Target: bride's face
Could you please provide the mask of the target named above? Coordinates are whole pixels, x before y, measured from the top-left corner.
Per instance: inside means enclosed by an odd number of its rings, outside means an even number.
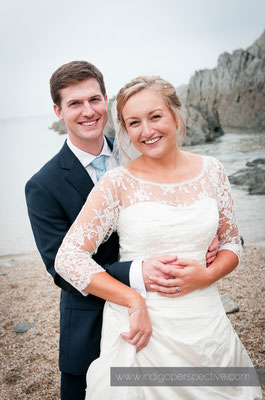
[[[177,123],[171,111],[165,103],[161,95],[157,92],[150,89],[145,89],[130,97],[126,103],[122,111],[122,115],[125,123],[126,129],[130,137],[132,143],[143,155],[155,158],[159,158],[167,156],[171,151],[176,149]]]

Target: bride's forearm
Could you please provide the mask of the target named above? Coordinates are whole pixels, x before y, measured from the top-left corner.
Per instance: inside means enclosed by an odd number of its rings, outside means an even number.
[[[238,260],[239,262],[237,255],[233,252],[229,250],[221,250],[217,255],[216,259],[213,262],[206,270],[209,281],[209,285],[217,281],[225,276],[231,272],[238,264]]]
[[[89,285],[85,289],[84,291],[108,301],[127,307],[131,310],[145,305],[145,301],[143,297],[133,289],[112,277],[106,272],[100,272],[92,275]]]

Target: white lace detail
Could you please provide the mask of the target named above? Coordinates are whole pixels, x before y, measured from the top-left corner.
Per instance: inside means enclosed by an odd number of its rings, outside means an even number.
[[[229,182],[221,163],[214,158],[204,156],[202,172],[196,177],[188,181],[174,184],[162,184],[144,181],[134,176],[124,167],[119,167],[107,172],[91,192],[77,219],[66,236],[57,254],[55,268],[58,273],[82,293],[89,283],[92,274],[105,271],[92,258],[101,243],[107,240],[113,231],[118,231],[120,242],[120,257],[122,261],[128,261],[140,257],[144,258],[162,254],[169,254],[176,253],[182,257],[191,257],[197,259],[201,264],[205,263],[205,254],[217,230],[220,243],[220,249],[232,250],[239,258],[241,250],[241,246],[233,206]]]

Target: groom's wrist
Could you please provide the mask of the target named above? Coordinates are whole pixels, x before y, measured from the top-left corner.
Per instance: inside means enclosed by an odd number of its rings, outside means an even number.
[[[146,295],[146,289],[143,276],[143,272],[142,267],[143,261],[140,257],[139,259],[133,260],[130,268],[129,277],[130,287],[139,292],[145,299]]]

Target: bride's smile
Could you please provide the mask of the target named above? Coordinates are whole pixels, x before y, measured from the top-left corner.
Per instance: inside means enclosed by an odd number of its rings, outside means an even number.
[[[145,89],[134,95],[129,98],[124,107],[122,112],[125,123],[126,129],[130,137],[132,144],[145,156],[159,158],[168,157],[171,152],[176,152],[176,141],[178,126],[176,119],[172,112],[165,103],[161,95],[158,93],[150,89]]]

